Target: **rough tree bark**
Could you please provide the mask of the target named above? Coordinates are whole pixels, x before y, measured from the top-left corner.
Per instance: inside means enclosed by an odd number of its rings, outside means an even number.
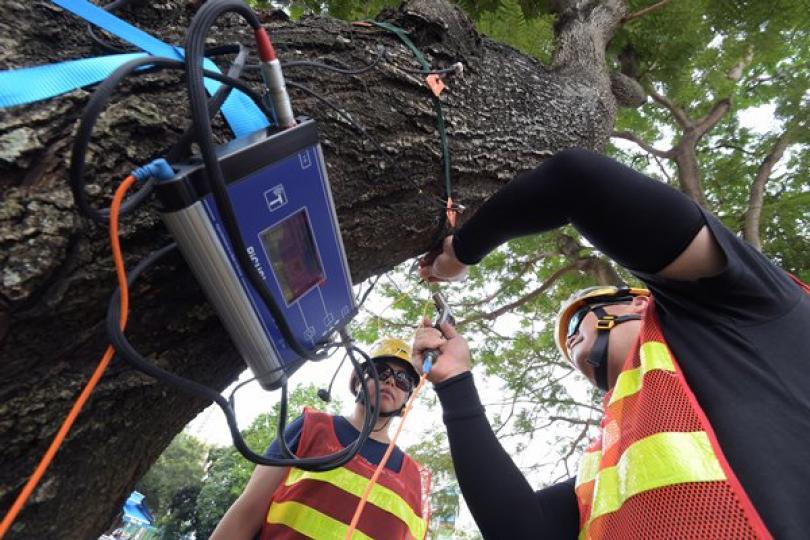
[[[115,279],[105,231],[89,223],[76,211],[66,180],[70,143],[89,90],[78,90],[56,99],[0,112],[0,360],[4,372],[0,388],[0,509],[4,514],[39,459],[106,346],[102,319]],[[605,47],[626,11],[622,0],[558,2],[557,49],[551,68],[477,34],[463,12],[448,3],[422,0],[380,15],[412,31],[412,38],[435,66],[464,62],[464,78],[451,80],[443,99],[448,124],[456,198],[472,210],[510,178],[564,147],[601,148],[609,138],[617,106],[604,56]],[[443,196],[435,118],[427,90],[418,76],[404,70],[418,67],[410,53],[390,33],[315,16],[297,22],[268,22],[282,60],[325,59],[347,67],[370,62],[379,43],[388,49],[388,60],[366,75],[345,77],[309,69],[287,69],[287,78],[307,85],[332,99],[364,125],[398,161],[411,180],[397,176],[374,149],[348,123],[301,92],[292,91],[296,111],[318,118],[338,213],[355,282],[385,270],[425,250],[437,233],[439,213],[425,201],[429,194]],[[115,359],[14,528],[10,538],[94,538],[107,527],[134,484],[183,426],[208,404],[135,372]],[[139,349],[160,365],[221,390],[244,368],[181,258],[175,256],[150,272],[135,290],[128,334]],[[106,205],[116,183],[134,167],[165,151],[187,123],[184,88],[178,76],[149,75],[129,80],[98,125],[88,159],[88,189],[95,205]],[[9,0],[0,4],[0,70],[99,55],[82,22],[52,4]],[[124,9],[119,15],[167,41],[181,44],[195,1],[153,0]],[[170,239],[150,206],[123,221],[123,244],[130,266]],[[243,23],[227,18],[217,28],[217,43],[251,43]]]

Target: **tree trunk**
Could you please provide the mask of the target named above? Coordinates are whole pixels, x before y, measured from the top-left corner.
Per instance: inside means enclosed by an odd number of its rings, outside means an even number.
[[[78,90],[51,100],[3,111],[0,120],[0,357],[4,371],[0,391],[0,509],[4,514],[33,470],[106,346],[103,323],[107,300],[115,284],[106,232],[78,214],[67,184],[70,144],[89,90]],[[472,210],[514,175],[565,147],[601,148],[612,130],[616,106],[604,57],[605,46],[626,10],[621,0],[559,3],[558,48],[553,69],[477,34],[463,12],[448,3],[423,0],[383,14],[386,19],[412,31],[412,39],[435,67],[464,62],[464,78],[451,78],[443,96],[450,143],[454,198]],[[429,94],[420,77],[404,70],[418,68],[410,52],[390,33],[322,17],[310,17],[297,22],[269,23],[281,60],[328,59],[347,68],[370,62],[379,43],[388,49],[388,60],[364,75],[346,77],[307,68],[287,68],[286,77],[315,89],[352,115],[391,153],[410,178],[399,177],[368,141],[335,113],[299,91],[291,90],[295,111],[318,119],[341,229],[354,281],[359,281],[425,251],[439,232],[440,210],[425,201],[444,197],[436,121]],[[108,526],[134,484],[173,438],[207,403],[146,377],[115,359],[16,523],[9,538],[94,538]],[[221,390],[245,368],[180,257],[173,256],[146,274],[134,291],[128,335],[134,344],[157,364]],[[85,173],[93,205],[106,206],[116,184],[135,167],[164,152],[187,124],[184,86],[177,75],[145,75],[128,80],[97,126]],[[102,55],[87,34],[84,23],[52,4],[5,1],[0,6],[4,47],[0,48],[0,69]],[[194,2],[155,0],[125,7],[118,15],[166,41],[181,45]],[[170,240],[151,205],[123,221],[122,236],[128,267]],[[242,22],[227,17],[216,31],[217,43],[253,43]]]

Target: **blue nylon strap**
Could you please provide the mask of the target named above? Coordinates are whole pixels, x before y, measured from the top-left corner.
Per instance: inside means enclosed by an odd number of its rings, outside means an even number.
[[[54,3],[70,11],[91,23],[127,41],[153,55],[182,59],[183,55],[182,49],[165,43],[130,24],[118,18],[101,8],[85,0],[53,0]],[[269,123],[256,105],[244,94],[235,90],[229,96],[222,106],[222,111],[236,137],[267,127]],[[206,79],[205,86],[210,95],[215,93],[221,83]],[[219,71],[216,65],[208,59],[204,59],[203,68],[215,71]]]
[[[131,53],[76,60],[0,72],[0,108],[5,108],[30,103],[63,94],[82,87],[94,84],[106,78],[123,63],[147,55],[144,53]]]
[[[141,55],[140,53],[105,56],[0,72],[0,107],[8,107],[49,98],[102,80],[123,63]],[[183,50],[163,42],[85,0],[52,0],[58,5],[153,55],[183,59]],[[234,134],[238,137],[268,126],[269,122],[253,101],[238,90],[233,90],[221,108]],[[214,94],[221,84],[206,78],[205,85],[209,93]],[[203,66],[211,71],[220,71],[210,59],[204,59]]]

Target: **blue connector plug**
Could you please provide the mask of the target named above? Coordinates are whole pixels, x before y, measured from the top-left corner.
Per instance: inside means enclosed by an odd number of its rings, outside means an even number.
[[[439,354],[438,350],[432,349],[424,352],[422,370],[423,374],[429,374],[433,363]]]
[[[132,176],[139,182],[144,182],[150,178],[154,177],[160,180],[166,180],[170,179],[176,175],[174,171],[165,159],[159,157],[148,164],[138,168],[132,172]]]

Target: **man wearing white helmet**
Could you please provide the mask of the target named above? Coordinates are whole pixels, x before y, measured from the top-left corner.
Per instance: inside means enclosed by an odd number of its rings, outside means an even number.
[[[420,378],[412,363],[409,346],[403,340],[388,337],[381,340],[372,347],[371,356],[380,381],[379,419],[370,437],[351,461],[339,468],[323,472],[311,472],[293,468],[257,466],[244,491],[227,512],[212,535],[212,540],[269,539],[277,540],[314,538],[328,540],[343,540],[362,493],[390,444],[389,427],[391,418],[400,414]],[[395,540],[424,539],[427,532],[428,506],[430,483],[429,473],[400,449],[395,446],[369,497],[368,503],[357,525],[356,534],[364,538],[383,538]],[[365,421],[365,409],[359,389],[361,381],[353,370],[350,380],[350,390],[357,398],[352,413],[346,417],[329,415],[308,408],[286,429],[285,438],[291,451],[299,457],[323,456],[344,448],[356,440]],[[368,362],[362,365],[362,381],[371,396],[375,396],[375,384]],[[282,457],[278,442],[274,441],[267,452],[267,456]]]
[[[803,506],[810,488],[810,298],[805,287],[733,234],[714,217],[684,195],[610,159],[585,150],[565,150],[501,189],[453,236],[446,238],[441,251],[423,260],[422,277],[432,281],[455,280],[496,247],[509,239],[572,224],[594,247],[631,271],[648,288],[596,287],[580,291],[562,305],[554,333],[561,352],[595,385],[606,391],[600,436],[582,456],[577,477],[535,492],[497,441],[488,423],[473,383],[468,347],[452,327],[419,329],[413,349],[417,361],[428,348],[441,350],[429,375],[442,404],[454,463],[463,495],[485,538],[806,538],[810,532],[810,514]]]

